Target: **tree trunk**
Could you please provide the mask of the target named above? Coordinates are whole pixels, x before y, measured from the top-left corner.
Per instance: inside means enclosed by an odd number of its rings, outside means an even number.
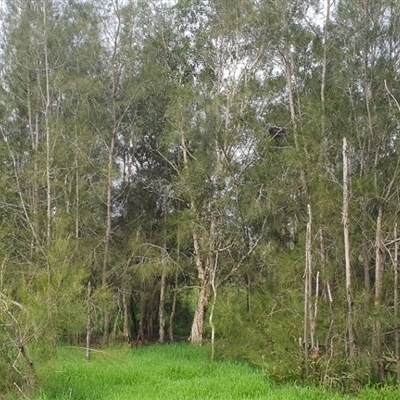
[[[309,338],[311,335],[311,346],[313,349],[313,337],[311,333],[311,329],[310,322],[312,319],[311,292],[312,288],[311,287],[311,249],[311,209],[309,204],[308,207],[309,220],[307,224],[306,243],[306,253],[305,258],[306,260],[304,276],[304,333],[303,331],[304,338],[304,351],[305,373],[308,377],[309,346]]]
[[[349,202],[349,188],[348,165],[348,150],[346,138],[343,138],[343,228],[344,236],[345,258],[346,282],[347,315],[347,325],[348,349],[350,358],[353,359],[355,354],[355,339],[353,323],[353,300],[351,280],[351,259],[350,252],[349,229],[349,220],[348,216]]]
[[[193,319],[191,329],[191,333],[189,339],[192,344],[201,345],[203,340],[204,325],[205,309],[207,305],[208,297],[208,283],[207,270],[201,258],[200,245],[200,241],[195,227],[193,226],[192,234],[194,250],[194,258],[197,271],[200,289],[197,305]],[[184,168],[188,168],[188,155],[184,136],[182,132],[181,145],[183,157]],[[196,214],[196,207],[193,199],[191,197],[190,202],[190,210],[194,216]]]
[[[381,312],[382,281],[383,274],[382,245],[382,218],[383,208],[382,203],[379,203],[376,230],[376,241],[375,246],[376,254],[375,277],[375,292],[374,303],[376,318],[374,326],[375,330],[374,334],[373,343],[374,354],[376,358],[379,378],[382,383],[384,380],[384,365],[381,359],[382,345],[381,320],[380,318]]]
[[[201,285],[197,305],[194,316],[192,324],[191,331],[190,340],[192,344],[201,345],[203,341],[204,325],[205,312],[208,301],[208,297],[206,283],[205,281],[200,279]]]
[[[248,313],[251,313],[252,309],[252,299],[251,294],[252,296],[251,289],[252,283],[251,279],[250,274],[248,271],[245,276],[246,297],[246,308]]]
[[[32,211],[33,243],[32,248],[35,253],[39,252],[40,242],[39,205],[39,186],[38,177],[39,165],[38,167],[39,159],[39,116],[37,112],[35,114],[35,123],[33,123],[33,117],[31,103],[31,98],[30,81],[28,75],[27,84],[28,82],[27,91],[27,98],[28,118],[29,130],[31,138],[32,153],[33,159],[32,193]],[[38,84],[38,89],[40,84],[39,73],[37,78]]]
[[[323,168],[324,164],[326,148],[326,144],[328,140],[327,136],[326,123],[327,120],[326,115],[326,92],[327,72],[328,60],[327,62],[328,48],[328,30],[330,18],[330,12],[331,0],[326,0],[326,12],[324,25],[323,46],[322,70],[321,75],[321,86],[320,90],[321,106],[321,145],[319,161],[319,165]]]
[[[136,346],[143,344],[144,346],[146,340],[145,335],[145,323],[146,325],[145,316],[146,309],[145,304],[145,296],[143,292],[141,293],[140,306],[140,319],[139,323],[138,332],[136,343]]]
[[[393,262],[394,280],[394,308],[393,312],[394,316],[394,325],[395,349],[396,371],[397,378],[397,382],[400,382],[400,358],[399,339],[398,306],[399,296],[398,283],[398,251],[399,243],[397,239],[397,225],[395,225],[394,231],[394,235],[395,245]]]
[[[203,266],[200,254],[200,248],[199,239],[196,232],[193,230],[193,238],[195,254],[194,254],[196,266],[197,267],[200,290],[197,305],[192,323],[190,339],[191,343],[194,344],[201,345],[203,340],[204,326],[205,311],[208,303],[208,292],[209,283],[208,270],[207,266]]]
[[[75,238],[78,246],[79,233],[80,229],[79,215],[80,207],[80,191],[79,184],[80,186],[79,167],[78,157],[76,153],[75,156],[74,160],[75,174],[75,205],[74,203],[75,209]],[[78,136],[79,135],[77,126],[75,126],[75,141],[77,145],[79,143]]]
[[[130,329],[131,321],[130,303],[129,301],[130,295],[130,291],[125,287],[123,287],[122,292],[123,317],[123,333],[125,340],[126,344],[131,342],[131,327]]]
[[[46,204],[47,208],[46,213],[46,241],[49,245],[51,237],[51,225],[52,213],[51,182],[51,155],[50,132],[50,108],[51,104],[50,89],[50,69],[48,59],[47,29],[47,9],[46,0],[43,3],[43,12],[44,34],[43,40],[44,44],[45,77],[45,85],[46,89],[45,100],[45,110],[44,114],[45,126],[46,150]],[[48,272],[50,275],[50,270]]]
[[[371,262],[370,251],[368,242],[365,238],[362,245],[362,260],[364,275],[364,284],[367,295],[367,300],[369,303],[369,297],[371,289],[371,285],[370,280],[371,282],[370,274]],[[362,219],[362,231],[367,233],[367,229],[368,221],[369,217],[367,211],[367,201],[364,197],[361,201],[361,209],[363,214]]]
[[[92,321],[91,312],[92,314],[91,303],[91,283],[89,280],[87,288],[87,314],[86,335],[86,360],[90,362],[90,356],[91,354],[90,349],[91,339]]]
[[[293,136],[295,147],[297,152],[299,152],[300,148],[298,136],[298,128],[297,115],[295,105],[295,98],[293,85],[292,81],[295,73],[294,69],[294,65],[293,58],[291,52],[289,38],[289,25],[287,5],[285,1],[282,5],[286,8],[283,11],[283,20],[286,37],[284,44],[283,55],[285,67],[285,72],[288,95],[289,107],[291,119],[291,124],[293,132]],[[306,198],[308,198],[306,176],[303,166],[300,166],[300,179],[302,186],[303,192]]]
[[[104,252],[102,272],[102,285],[105,290],[108,285],[109,259],[110,257],[110,246],[112,227],[112,195],[113,175],[115,144],[117,133],[119,129],[120,121],[117,114],[117,103],[119,76],[119,72],[117,71],[116,60],[119,36],[121,25],[121,17],[118,5],[118,0],[115,3],[115,8],[117,23],[113,46],[113,51],[111,59],[111,77],[112,81],[111,102],[112,123],[110,140],[108,154],[107,177],[106,212],[106,229],[104,241]],[[109,310],[105,310],[104,317],[103,345],[107,342],[110,326],[111,316]]]
[[[175,278],[173,295],[173,299],[172,303],[171,312],[169,320],[169,328],[168,326],[169,339],[171,343],[174,341],[173,328],[175,312],[176,312],[177,295],[178,287],[178,269],[175,273]],[[178,255],[179,253],[179,248],[178,250]]]
[[[166,266],[164,262],[162,262],[161,280],[160,285],[160,291],[159,308],[158,312],[159,320],[159,343],[164,343],[165,339],[165,320],[164,309],[165,297],[166,275]]]
[[[217,288],[216,277],[218,262],[218,251],[215,256],[215,259],[213,265],[211,269],[211,275],[210,284],[212,291],[212,301],[209,319],[209,321],[211,329],[211,359],[214,359],[215,353],[215,330],[216,332],[213,316],[214,318],[214,313],[217,297]]]

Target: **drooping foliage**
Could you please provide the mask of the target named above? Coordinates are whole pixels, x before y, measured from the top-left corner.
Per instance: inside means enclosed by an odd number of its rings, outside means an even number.
[[[321,384],[354,388],[373,379],[381,382],[399,380],[400,362],[398,297],[399,131],[400,110],[399,65],[399,4],[390,0],[380,2],[313,0],[302,1],[208,0],[149,1],[7,0],[1,8],[0,143],[0,214],[0,340],[1,389],[19,388],[23,392],[34,385],[36,363],[59,341],[102,343],[121,341],[135,345],[189,338],[195,344],[211,341],[212,356],[242,358],[262,367],[277,379],[308,379]]]

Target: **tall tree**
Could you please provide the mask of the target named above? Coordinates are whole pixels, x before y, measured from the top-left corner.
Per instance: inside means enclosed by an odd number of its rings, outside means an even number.
[[[16,347],[15,365],[21,362],[21,350],[34,338],[46,345],[54,344],[54,339],[66,331],[75,332],[80,331],[79,304],[83,275],[90,265],[90,259],[80,250],[91,252],[94,239],[85,237],[84,232],[93,232],[96,215],[87,214],[97,200],[92,178],[96,175],[96,141],[90,133],[95,119],[87,88],[91,87],[92,100],[97,95],[94,90],[98,65],[95,58],[99,48],[99,32],[92,7],[87,3],[71,2],[64,4],[48,1],[34,2],[22,0],[17,2],[5,2],[2,27],[4,46],[2,57],[1,89],[4,108],[1,123],[1,133],[6,163],[2,172],[4,187],[1,209],[4,218],[9,221],[8,229],[1,231],[7,257],[0,290],[6,304],[19,304],[11,313],[18,329],[9,333],[8,340],[21,344],[20,350]],[[78,243],[80,235],[86,239]],[[81,107],[77,111],[77,102]]]

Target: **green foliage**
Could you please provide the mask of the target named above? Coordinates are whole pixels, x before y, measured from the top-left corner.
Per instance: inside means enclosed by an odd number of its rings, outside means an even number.
[[[16,385],[23,391],[31,391],[35,384],[36,378],[34,369],[29,364],[29,356],[25,358],[18,347],[20,340],[25,340],[25,338],[20,336],[25,332],[21,331],[26,327],[20,325],[19,318],[21,313],[20,305],[13,304],[9,299],[0,292],[0,338],[1,342],[0,351],[0,367],[2,372],[0,380],[0,398],[3,399],[2,394],[11,396],[15,389]]]
[[[23,391],[34,383],[35,373],[19,351],[26,347],[35,366],[53,355],[54,342],[84,336],[89,308],[94,335],[104,335],[104,312],[108,310],[114,334],[155,341],[160,323],[174,327],[174,334],[189,336],[191,319],[198,305],[199,284],[211,299],[211,280],[215,277],[217,352],[223,358],[245,359],[262,368],[277,381],[295,380],[354,390],[372,381],[392,383],[396,376],[393,359],[398,343],[397,283],[394,228],[399,222],[399,111],[398,63],[400,3],[390,0],[366,2],[344,0],[333,2],[325,26],[325,0],[264,1],[196,0],[119,2],[4,0],[1,11],[0,136],[0,261],[0,364],[0,389],[9,390],[15,380]],[[312,211],[310,252],[312,272],[310,302],[315,314],[315,337],[321,352],[308,361],[301,346],[305,313],[304,272],[308,205]],[[343,234],[343,179],[342,138],[349,142],[349,199],[351,288],[346,288]],[[351,360],[348,351],[348,295],[351,291],[357,354]],[[203,372],[175,364],[166,375],[177,384],[181,375],[193,381]],[[291,390],[275,392],[276,398],[293,396]],[[89,280],[94,290],[87,304],[86,285]],[[381,232],[377,231],[380,205],[383,211]],[[307,396],[318,397],[312,388]],[[278,126],[280,137],[272,135]]]
[[[221,336],[217,346],[217,353],[222,357],[237,359],[244,359],[255,365],[263,368],[275,381],[298,380],[302,378],[301,363],[301,354],[298,347],[298,341],[301,336],[301,304],[298,300],[293,299],[293,292],[264,294],[259,291],[251,294],[251,311],[246,310],[246,292],[242,289],[230,288],[220,294],[219,304],[216,310],[217,333]],[[300,306],[296,309],[295,304]]]
[[[5,260],[2,271],[3,285],[0,289],[0,309],[2,344],[0,351],[4,371],[9,371],[1,376],[0,384],[8,389],[15,388],[14,382],[25,392],[29,392],[36,383],[36,367],[47,359],[52,357],[52,349],[59,338],[82,332],[85,325],[85,314],[82,282],[85,276],[82,269],[77,268],[71,249],[71,241],[58,240],[49,252],[48,257],[49,266],[36,271],[27,270],[24,275],[12,277],[11,264]],[[14,286],[17,279],[19,283],[18,290]]]

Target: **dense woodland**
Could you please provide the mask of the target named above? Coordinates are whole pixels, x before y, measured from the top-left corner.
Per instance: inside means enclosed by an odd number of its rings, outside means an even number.
[[[211,343],[211,356],[248,360],[278,380],[303,379],[328,386],[356,388],[369,382],[397,382],[400,378],[398,247],[399,243],[400,125],[400,2],[396,0],[5,0],[1,2],[0,68],[0,386],[13,385],[22,390],[34,382],[36,366],[60,343],[103,345],[116,342],[136,345],[189,339],[194,344]]]

